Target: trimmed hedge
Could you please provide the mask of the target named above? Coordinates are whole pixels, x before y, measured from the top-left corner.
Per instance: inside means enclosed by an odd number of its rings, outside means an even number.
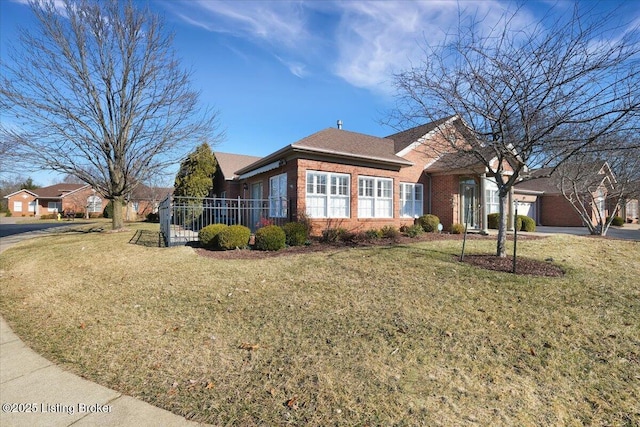
[[[425,214],[427,215],[423,215],[416,220],[416,224],[421,226],[425,232],[438,232],[438,225],[440,222],[439,218],[435,215],[429,214]]]
[[[258,229],[255,234],[255,248],[264,251],[276,251],[284,248],[286,243],[286,236],[285,232],[281,227],[274,225],[270,225]]]
[[[251,231],[248,227],[240,225],[231,225],[216,235],[216,247],[223,250],[229,250],[239,248],[243,248],[247,246],[251,235]]]
[[[305,245],[309,238],[309,233],[307,224],[300,222],[291,222],[286,224],[282,227],[286,237],[286,244],[290,246],[300,246]]]
[[[487,225],[489,229],[499,229],[500,215],[499,213],[492,213],[487,215],[487,220],[488,224]]]
[[[527,232],[535,232],[536,228],[535,220],[534,219],[527,216],[522,215],[518,215],[517,222],[520,226],[516,229],[521,230]],[[515,225],[518,227],[518,224]]]
[[[201,246],[207,248],[211,249],[217,247],[216,236],[228,227],[226,224],[211,224],[201,229],[198,234],[199,241]]]
[[[618,227],[624,226],[624,220],[623,218],[619,216],[615,216],[612,221],[611,224],[613,226],[620,226]],[[607,222],[610,218],[611,217],[606,217]]]
[[[524,215],[518,215],[515,222],[515,226],[516,230],[520,231],[531,232],[535,232],[536,228],[535,220],[534,219]],[[498,229],[499,225],[500,217],[499,213],[492,213],[487,216],[488,218],[488,229]]]

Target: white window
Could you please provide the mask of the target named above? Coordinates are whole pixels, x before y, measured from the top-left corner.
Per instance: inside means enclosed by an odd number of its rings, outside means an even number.
[[[20,201],[14,201],[13,206],[13,212],[22,212],[22,202]]]
[[[102,212],[102,199],[95,195],[93,195],[88,197],[87,204],[87,211],[90,213]]]
[[[404,183],[400,183],[400,192],[401,214],[402,217],[411,217],[416,218],[422,216],[423,212],[423,184]]]
[[[359,177],[358,182],[358,218],[389,218],[393,217],[393,179],[368,177]]]
[[[325,172],[308,171],[306,185],[306,204],[307,215],[313,218],[348,218],[350,214],[350,176],[346,174],[329,173]]]
[[[28,203],[28,208],[29,212],[36,213],[36,202],[35,200]]]
[[[498,213],[500,204],[499,194],[497,184],[491,180],[485,179],[484,183],[485,185],[486,212],[488,214],[494,213]]]
[[[51,212],[62,212],[62,203],[60,202],[48,202],[48,211]]]
[[[275,217],[282,218],[287,216],[287,174],[285,173],[270,178],[270,182],[269,189],[270,187],[269,200],[269,217]]]

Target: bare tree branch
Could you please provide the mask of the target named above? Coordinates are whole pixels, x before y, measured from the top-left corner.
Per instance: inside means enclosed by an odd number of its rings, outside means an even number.
[[[0,88],[0,103],[11,123],[2,125],[2,136],[18,142],[25,155],[43,168],[73,175],[98,189],[106,198],[120,202],[140,183],[177,161],[194,146],[206,140],[213,143],[223,135],[217,132],[217,113],[209,109],[201,110],[198,105],[199,94],[190,88],[191,74],[183,69],[171,48],[173,36],[165,31],[163,21],[147,8],[139,10],[133,2],[80,0],[64,0],[64,10],[57,9],[58,2],[48,0],[29,2],[38,23],[36,31],[22,30],[19,44],[11,50],[11,62],[2,63],[2,84]],[[114,228],[122,227],[122,218],[114,214]]]
[[[426,41],[422,63],[394,76],[398,92],[397,108],[389,120],[405,126],[453,115],[458,116],[470,131],[473,143],[464,145],[451,138],[450,151],[466,153],[473,156],[493,174],[499,190],[501,219],[497,248],[498,255],[505,256],[507,197],[511,188],[520,180],[528,178],[528,169],[538,167],[559,167],[575,155],[612,136],[640,130],[640,51],[639,28],[623,26],[612,28],[613,15],[597,16],[593,10],[581,10],[576,3],[573,14],[550,21],[550,14],[537,23],[522,27],[517,20],[519,10],[505,13],[495,27],[483,32],[478,21],[466,23],[461,19],[456,33],[442,44],[432,46]],[[491,164],[497,158],[498,168]]]

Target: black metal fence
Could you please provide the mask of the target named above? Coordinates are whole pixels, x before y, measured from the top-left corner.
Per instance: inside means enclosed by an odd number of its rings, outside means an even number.
[[[219,223],[229,225],[239,224],[247,227],[253,232],[266,225],[282,225],[288,221],[288,209],[287,200],[282,198],[260,199],[246,199],[208,198],[202,199],[183,197],[168,197],[159,204],[160,227],[167,246],[185,245],[190,242],[198,241],[198,231],[207,225]]]

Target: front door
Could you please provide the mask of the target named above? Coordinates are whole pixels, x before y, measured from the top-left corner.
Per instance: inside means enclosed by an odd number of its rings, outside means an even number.
[[[479,228],[479,208],[476,182],[472,179],[465,179],[460,182],[461,206],[462,212],[460,212],[460,216],[465,224],[470,228]]]

